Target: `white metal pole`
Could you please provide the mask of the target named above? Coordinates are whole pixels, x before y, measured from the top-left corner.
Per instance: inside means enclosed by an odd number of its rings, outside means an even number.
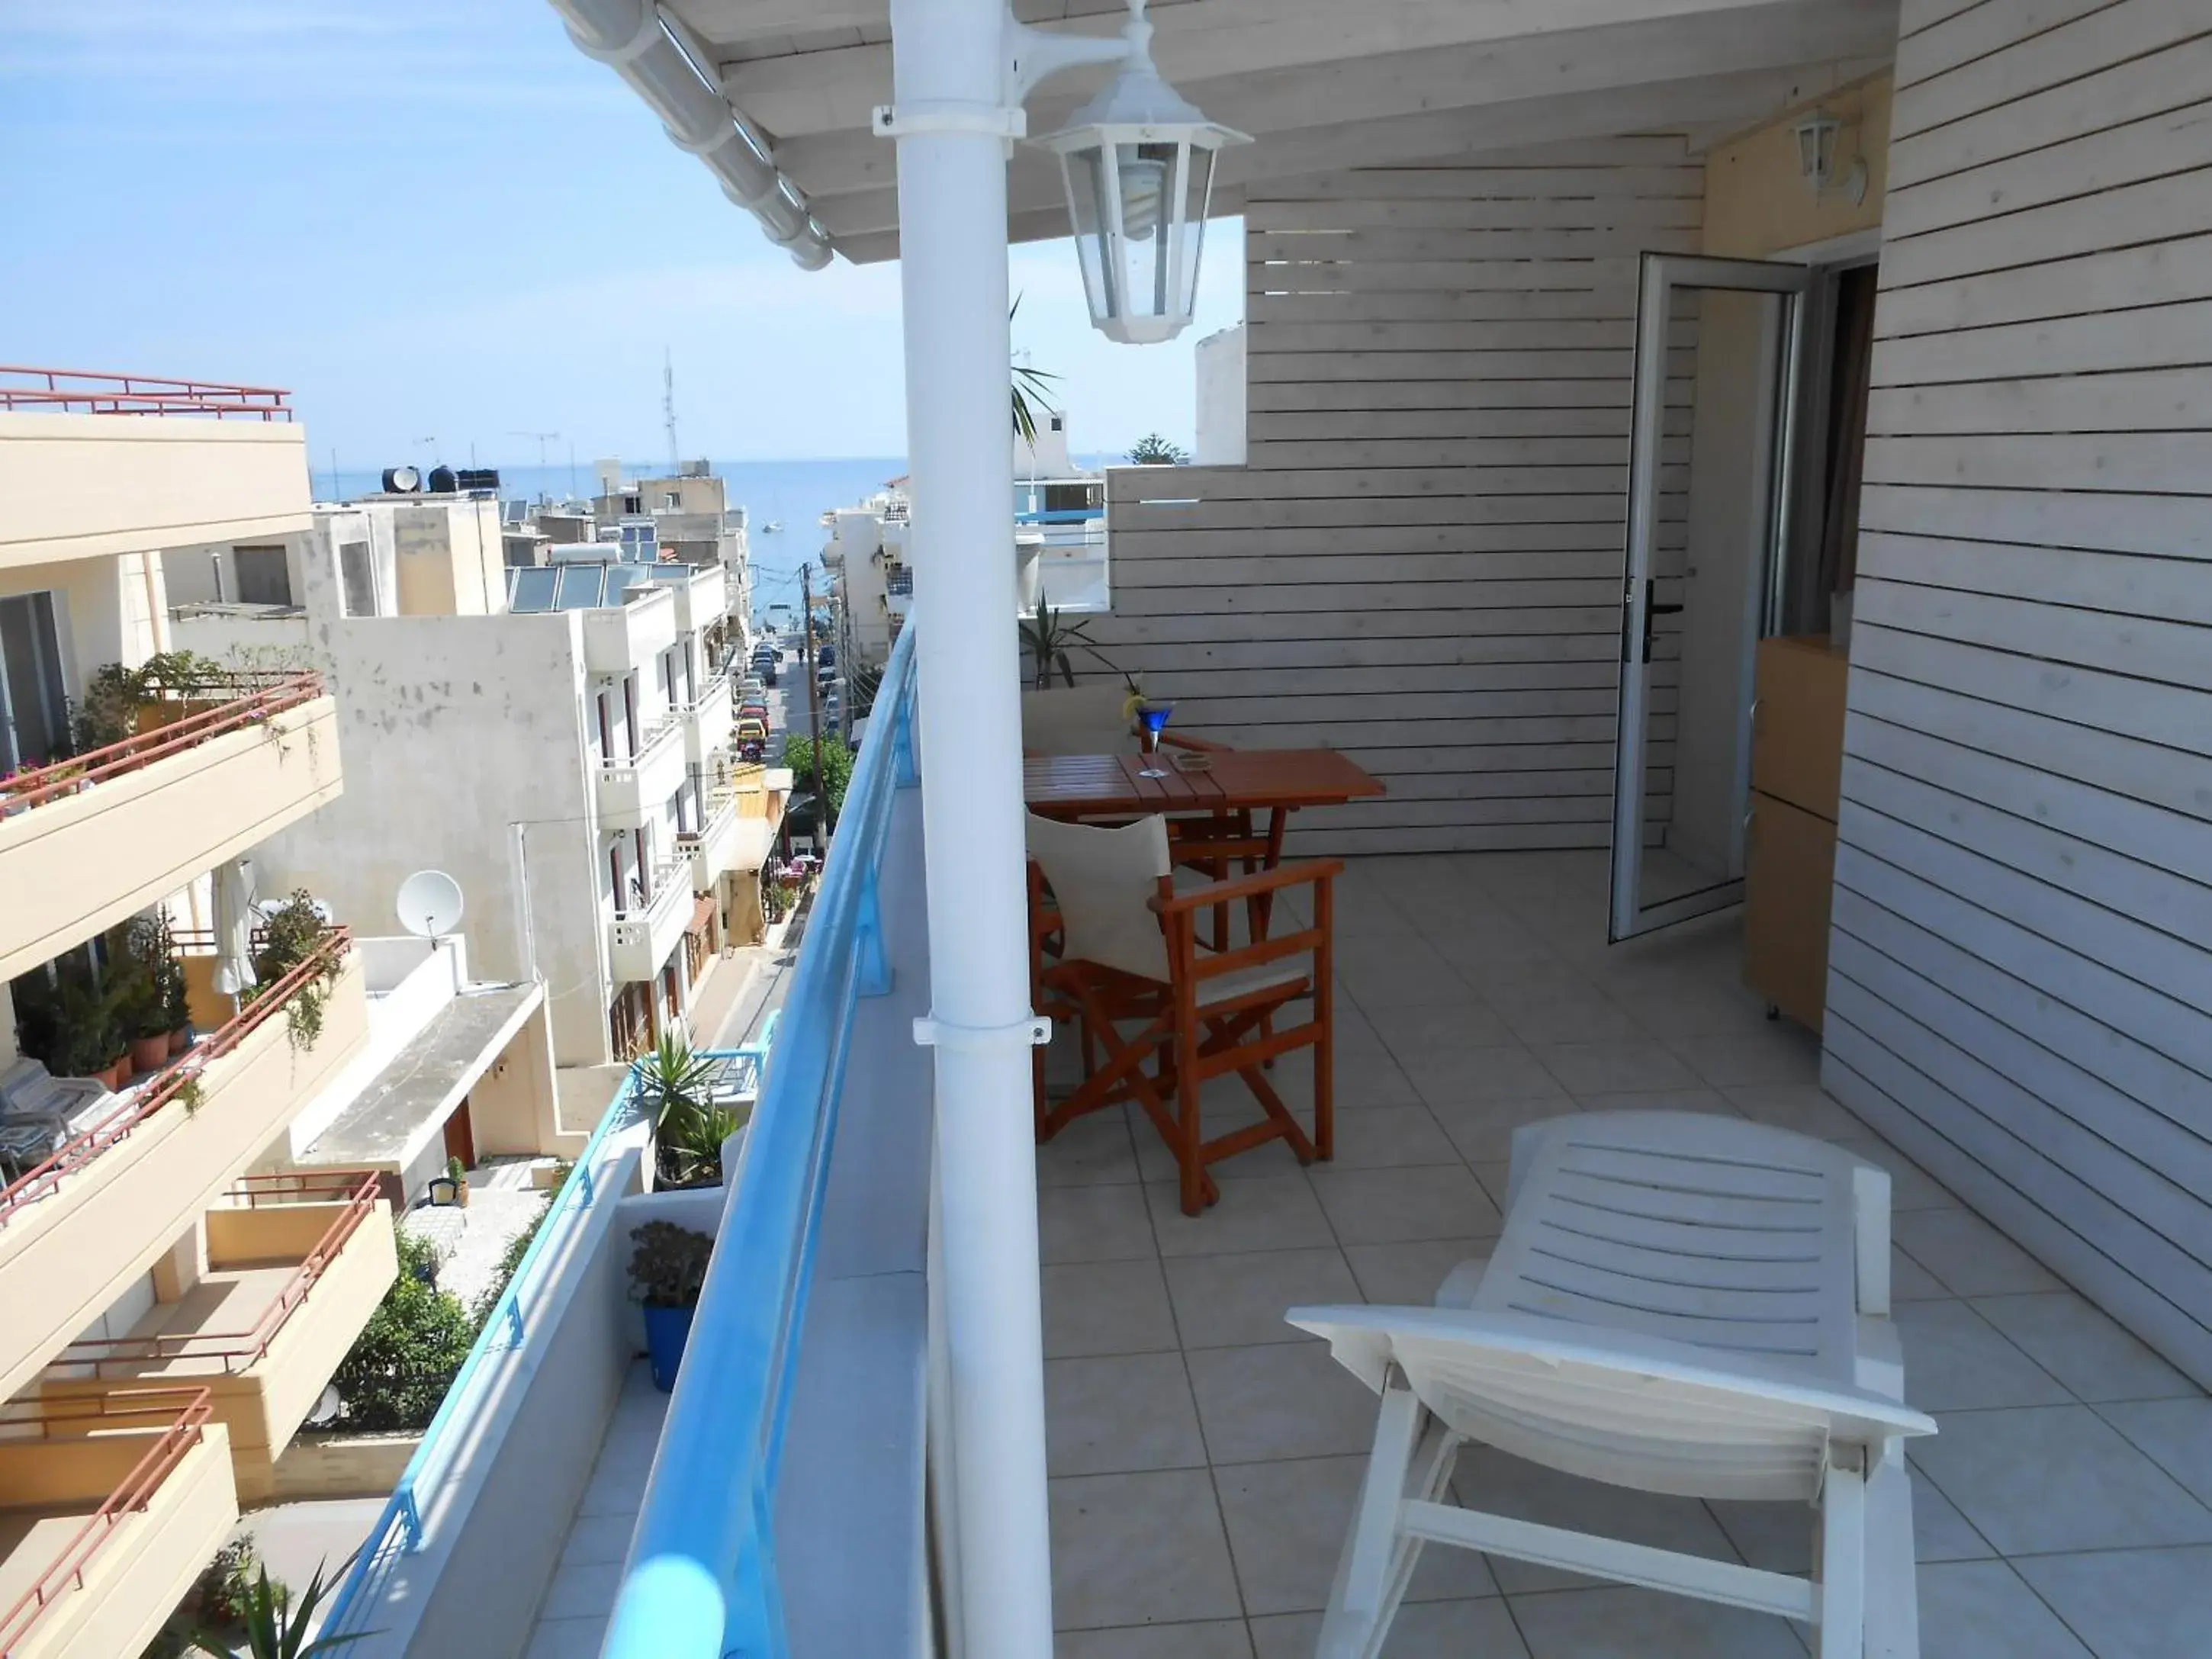
[[[1003,0],[892,0],[895,101],[885,129],[896,136],[923,792],[933,1003],[925,1036],[933,1040],[946,1330],[954,1433],[953,1490],[963,1659],[1040,1659],[1053,1650],[1030,1042],[1033,1040],[1026,945],[1026,891],[1012,536],[1006,161],[1010,19]]]

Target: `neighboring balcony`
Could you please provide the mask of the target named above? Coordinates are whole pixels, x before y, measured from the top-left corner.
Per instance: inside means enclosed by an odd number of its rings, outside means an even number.
[[[717,677],[684,711],[686,760],[690,766],[705,769],[721,754],[731,738],[735,721],[732,688],[726,678]]]
[[[676,594],[668,587],[657,584],[639,584],[625,589],[623,604],[590,607],[581,612],[586,666],[593,673],[615,676],[651,672],[660,653],[673,644],[677,636]]]
[[[0,518],[0,568],[303,533],[313,526],[304,428],[291,423],[287,392],[276,390],[0,367],[0,498],[9,507]],[[159,416],[232,416],[237,419],[146,418]]]
[[[142,1653],[223,1542],[238,1516],[226,1431],[214,1419],[208,1389],[171,1388],[122,1392],[104,1400],[12,1402],[0,1408],[0,1652],[9,1659],[125,1659]]]
[[[701,895],[713,891],[718,875],[736,866],[733,862],[742,825],[736,797],[720,793],[713,799],[711,813],[701,830],[679,832],[677,839],[679,848],[689,855],[693,890]]]
[[[153,904],[216,865],[244,852],[339,795],[343,782],[335,705],[315,674],[241,678],[222,701],[151,705],[143,716],[174,712],[177,717],[125,741],[1,781],[0,784],[0,979],[18,975]]]
[[[696,567],[680,564],[657,567],[652,580],[653,586],[667,587],[675,596],[675,626],[678,633],[690,634],[702,630],[724,619],[728,609],[727,574],[720,563]],[[679,538],[690,540],[712,539],[719,532],[714,526],[718,515],[709,514],[691,515],[657,515],[663,543],[678,538],[665,527],[670,519],[679,516],[704,521],[708,527],[698,534]]]
[[[609,924],[609,951],[611,978],[619,984],[651,981],[683,938],[694,905],[688,854],[665,860],[652,873],[651,898],[641,909],[618,910]]]
[[[190,1232],[230,1186],[265,1156],[297,1114],[368,1042],[368,1011],[361,969],[341,928],[289,973],[262,990],[235,1015],[132,1091],[116,1097],[115,1109],[0,1191],[0,1274],[8,1312],[0,1321],[0,1398],[13,1394]],[[293,1005],[319,995],[322,1028],[311,1045],[294,1036]]]
[[[150,1386],[191,1385],[210,1389],[216,1419],[227,1427],[237,1494],[249,1504],[272,1495],[274,1464],[306,1419],[397,1274],[391,1209],[377,1172],[335,1170],[248,1176],[204,1216],[205,1271],[194,1284],[157,1274],[162,1297],[125,1337],[76,1341],[50,1367],[40,1391],[48,1404],[117,1396]]]
[[[658,814],[685,779],[686,758],[683,721],[671,718],[647,734],[635,755],[602,762],[598,769],[596,785],[597,811],[603,826],[635,830]]]

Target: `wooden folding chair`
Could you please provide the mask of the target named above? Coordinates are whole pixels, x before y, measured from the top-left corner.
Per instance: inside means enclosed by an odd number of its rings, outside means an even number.
[[[1033,892],[1049,898],[1062,945],[1057,961],[1044,954],[1044,934],[1033,927],[1032,961],[1041,1012],[1076,1020],[1085,1053],[1085,1081],[1070,1098],[1054,1105],[1038,1091],[1037,1132],[1042,1140],[1086,1113],[1134,1099],[1177,1158],[1182,1209],[1193,1216],[1219,1197],[1207,1165],[1279,1138],[1303,1163],[1333,1155],[1332,961],[1333,882],[1340,861],[1305,861],[1177,893],[1165,820],[1154,816],[1112,830],[1030,817]],[[1196,912],[1309,884],[1315,889],[1311,927],[1227,950],[1209,949],[1196,938]],[[1233,1073],[1243,1079],[1265,1112],[1262,1120],[1208,1140],[1202,1131],[1201,1099],[1206,1081]],[[1304,1047],[1314,1054],[1314,1129],[1310,1136],[1261,1072],[1267,1061]],[[1288,1029],[1273,1029],[1288,1004],[1310,1001],[1311,1018]]]

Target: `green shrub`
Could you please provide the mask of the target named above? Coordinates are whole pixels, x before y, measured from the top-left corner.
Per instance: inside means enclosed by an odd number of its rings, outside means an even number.
[[[347,1427],[366,1432],[421,1431],[428,1426],[474,1342],[479,1323],[454,1295],[434,1288],[435,1253],[428,1242],[403,1231],[397,1236],[399,1273],[333,1378],[343,1401]]]

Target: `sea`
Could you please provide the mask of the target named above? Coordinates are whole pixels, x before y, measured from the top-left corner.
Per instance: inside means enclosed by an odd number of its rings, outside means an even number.
[[[799,608],[801,564],[812,561],[817,572],[825,535],[819,521],[823,512],[860,504],[908,471],[903,457],[848,457],[767,461],[714,460],[711,469],[726,481],[728,502],[748,510],[748,539],[757,611],[780,602]],[[499,466],[501,499],[587,499],[596,487],[593,463],[580,459],[576,465]],[[380,472],[318,468],[312,480],[318,500],[349,499],[380,489]],[[667,471],[665,461],[625,459],[625,477],[653,477]],[[1121,458],[1100,455],[1075,458],[1084,466],[1099,466]]]

